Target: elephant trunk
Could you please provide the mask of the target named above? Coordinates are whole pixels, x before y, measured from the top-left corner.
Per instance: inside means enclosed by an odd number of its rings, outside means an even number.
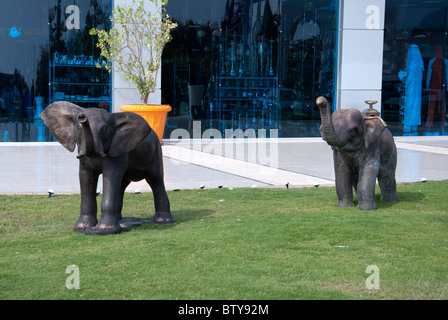
[[[78,158],[85,156],[93,156],[98,155],[102,157],[106,156],[103,151],[103,147],[101,141],[98,136],[95,140],[95,138],[90,125],[87,117],[84,113],[80,113],[77,118],[78,121],[82,129],[82,133],[83,137],[78,144]]]
[[[332,122],[331,118],[331,114],[328,102],[324,97],[321,96],[316,99],[316,103],[319,107],[321,119],[322,124],[320,129],[321,131],[323,140],[327,142],[330,146],[340,146],[336,137],[334,128]]]

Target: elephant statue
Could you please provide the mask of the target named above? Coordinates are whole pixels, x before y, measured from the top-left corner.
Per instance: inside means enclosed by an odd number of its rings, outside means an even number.
[[[143,118],[135,113],[127,112],[111,113],[99,108],[82,108],[72,103],[65,101],[60,101],[51,104],[44,109],[40,116],[55,139],[71,152],[78,146],[79,172],[79,177],[81,196],[80,217],[72,230],[91,235],[102,235],[119,233],[126,230],[120,226],[119,221],[122,217],[123,198],[126,187],[133,181],[146,180],[152,189],[154,198],[155,212],[152,222],[157,223],[174,223],[170,210],[170,203],[164,186],[162,149],[157,135]],[[101,205],[101,219],[97,220],[96,190],[100,173],[103,175],[103,195]]]
[[[340,109],[331,114],[327,100],[323,97],[318,97],[315,103],[319,106],[322,123],[320,129],[323,138],[333,149],[336,190],[338,198],[338,207],[349,207],[354,206],[353,197],[353,187],[355,191],[359,210],[377,210],[375,199],[375,189],[377,177],[381,192],[381,201],[394,202],[398,201],[395,175],[397,160],[397,152],[394,139],[385,122],[379,117],[365,117],[358,109]]]

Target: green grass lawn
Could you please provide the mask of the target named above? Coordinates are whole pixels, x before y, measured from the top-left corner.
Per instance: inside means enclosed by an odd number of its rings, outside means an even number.
[[[448,299],[448,224],[447,201],[448,181],[430,182],[398,185],[399,203],[378,203],[378,210],[366,212],[353,208],[338,208],[335,188],[271,189],[223,189],[186,190],[169,192],[173,215],[177,222],[173,225],[144,225],[118,235],[102,236],[89,236],[71,231],[79,215],[80,195],[56,195],[52,197],[36,195],[0,196],[0,299],[274,299]],[[134,194],[125,194],[124,217],[151,218],[154,210],[151,193]],[[69,265],[77,265],[80,273],[79,289],[67,289],[66,281],[70,274],[65,272]],[[367,266],[378,266],[380,289],[368,289],[365,282],[371,274],[366,272]]]

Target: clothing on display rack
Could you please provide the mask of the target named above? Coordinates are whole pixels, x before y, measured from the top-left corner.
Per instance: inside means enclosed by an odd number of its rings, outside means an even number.
[[[421,124],[421,114],[422,92],[422,84],[424,65],[420,51],[417,45],[411,44],[408,49],[406,69],[407,74],[406,83],[405,105],[403,125],[404,127],[404,132],[413,132],[417,131],[417,126]]]
[[[443,57],[443,48],[439,44],[435,49],[435,57],[429,61],[428,65],[427,86],[429,90],[429,105],[428,116],[426,126],[431,129],[434,125],[435,116],[440,116],[439,120],[443,128],[447,126],[446,117],[446,92],[448,80],[448,60]]]

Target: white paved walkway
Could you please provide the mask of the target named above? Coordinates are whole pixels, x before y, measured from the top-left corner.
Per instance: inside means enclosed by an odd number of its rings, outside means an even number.
[[[331,148],[320,138],[281,138],[279,139],[233,139],[213,141],[199,140],[174,141],[165,139],[163,148],[165,169],[165,181],[167,189],[196,189],[203,185],[207,188],[228,187],[284,187],[288,181],[290,187],[297,187],[319,185],[334,185],[333,161]],[[78,161],[75,153],[70,153],[57,142],[49,143],[0,143],[0,194],[31,193],[46,194],[50,188],[60,193],[79,193],[78,170]],[[425,178],[429,180],[448,180],[448,136],[435,137],[395,137],[398,153],[397,182],[415,182]],[[132,192],[139,188],[142,192],[151,190],[143,181],[130,184],[127,191]],[[101,180],[97,189],[101,190]]]

